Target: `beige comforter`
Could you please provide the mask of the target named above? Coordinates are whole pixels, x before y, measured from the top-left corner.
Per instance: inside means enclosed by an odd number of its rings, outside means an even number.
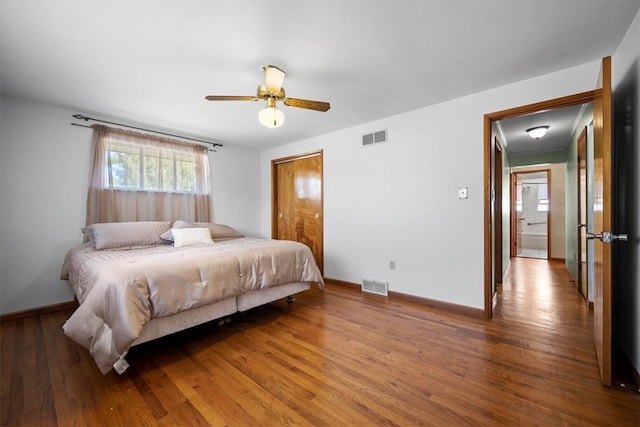
[[[80,303],[79,307],[63,326],[65,334],[89,350],[102,373],[106,373],[127,351],[149,319],[173,314],[213,303],[248,292],[294,282],[315,282],[322,286],[323,280],[309,248],[303,244],[290,241],[266,240],[244,238],[208,245],[176,248],[168,245],[128,250],[95,250],[86,244],[70,250],[65,259],[61,276],[70,283]]]

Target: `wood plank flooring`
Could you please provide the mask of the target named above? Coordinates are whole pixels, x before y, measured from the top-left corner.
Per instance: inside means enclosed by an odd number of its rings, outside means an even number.
[[[300,294],[291,308],[282,300],[234,317],[222,327],[215,322],[133,348],[127,358],[132,367],[123,375],[101,375],[87,351],[63,335],[61,328],[70,310],[1,323],[1,425],[6,426],[22,425],[83,426],[171,426],[175,425],[254,426],[289,425],[337,426],[399,425],[474,426],[583,425],[639,426],[640,422],[640,393],[620,388],[605,388],[600,385],[591,331],[593,318],[561,263],[515,258],[505,279],[493,320],[471,318],[408,302],[361,294],[355,290],[329,284],[323,292],[315,289]]]

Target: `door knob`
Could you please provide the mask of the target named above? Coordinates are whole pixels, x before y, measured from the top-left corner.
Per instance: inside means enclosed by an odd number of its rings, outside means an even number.
[[[627,241],[627,236],[626,234],[622,234],[616,235],[612,233],[608,232],[603,232],[602,235],[602,241],[608,243],[614,240]]]
[[[616,235],[609,232],[603,232],[599,234],[590,233],[586,233],[588,240],[598,239],[605,243],[609,243],[614,240],[627,241],[627,234],[622,234]]]

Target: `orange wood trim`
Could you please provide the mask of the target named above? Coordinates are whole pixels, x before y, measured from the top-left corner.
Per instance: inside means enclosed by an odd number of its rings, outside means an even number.
[[[547,226],[546,224],[547,232],[547,258],[551,260],[552,246],[551,242],[552,224],[551,209],[553,205],[556,194],[555,196],[552,192],[552,182],[551,169],[546,169],[547,181],[547,194],[548,198],[547,211]],[[566,194],[565,199],[566,201]],[[566,223],[565,228],[566,230]]]
[[[412,295],[394,291],[389,291],[388,298],[406,301],[446,311],[450,313],[463,315],[478,318],[485,318],[483,310],[451,303],[431,299]],[[325,283],[326,283],[356,290],[361,290],[361,285],[356,283],[339,280],[337,279],[325,278]]]
[[[492,268],[491,232],[491,153],[492,149],[491,126],[492,117],[488,115],[484,115],[484,148],[483,152],[484,170],[484,177],[483,181],[484,193],[484,257],[485,261],[484,266],[484,316],[488,318],[492,318],[492,288],[491,284]]]
[[[494,168],[495,189],[494,215],[494,258],[494,272],[496,288],[499,283],[502,283],[504,270],[502,265],[503,251],[503,214],[502,210],[503,194],[503,190],[502,179],[504,170],[503,149],[498,137],[494,137],[494,153],[495,163]],[[494,297],[496,296],[494,291]]]
[[[277,215],[278,215],[277,208],[278,193],[277,186],[277,164],[275,160],[272,160],[271,163],[271,239],[277,239],[278,220]]]
[[[566,260],[565,258],[561,258],[553,257],[554,258],[549,258],[549,261],[556,262],[566,262]],[[573,280],[573,276],[569,271],[569,274],[572,278]]]
[[[325,186],[324,173],[324,155],[323,150],[319,150],[317,155],[320,155],[322,160],[320,165],[321,183],[321,202],[320,206],[321,214],[320,232],[322,237],[322,247],[320,255],[320,263],[319,267],[322,275],[324,273],[324,199],[324,190]]]
[[[516,204],[515,202],[516,198],[516,189],[517,179],[516,181],[517,174],[512,172],[510,174],[510,249],[509,247],[510,255],[510,259],[515,257],[517,254],[515,249],[517,237],[516,232],[517,221]]]
[[[305,153],[293,155],[275,159],[272,160],[272,164],[278,164],[293,161],[300,159],[321,155],[322,155],[323,151],[322,149],[318,150]]]
[[[440,309],[452,313],[478,318],[485,318],[484,310],[441,301],[393,291],[389,291],[389,297],[395,299],[408,301],[433,308]]]
[[[591,102],[602,90],[593,90],[563,97],[553,99],[504,110],[487,114],[485,116],[491,121],[505,119],[519,116],[525,114],[534,113],[542,110],[566,107]]]
[[[336,285],[347,288],[360,290],[361,288],[361,284],[339,280],[337,279],[328,278],[324,278],[325,282],[331,284]]]
[[[0,316],[0,323],[4,322],[47,314],[70,309],[74,309],[78,307],[78,303],[74,300],[75,301],[70,301],[52,305],[34,308],[16,312],[4,314]]]
[[[577,219],[577,223],[586,225],[586,206],[587,202],[586,197],[586,188],[587,184],[586,179],[586,172],[589,166],[586,154],[587,132],[587,126],[584,126],[578,137],[576,145],[576,158],[577,162],[576,173],[576,188],[578,212]],[[583,253],[588,250],[583,244],[583,232],[582,228],[578,228],[576,245],[578,258],[577,261],[577,277],[576,284],[582,296],[587,300],[589,296],[587,286],[587,276],[583,270]],[[585,177],[584,188],[582,182],[582,164],[584,161]],[[583,219],[583,205],[585,208]],[[586,234],[586,227],[584,231]]]

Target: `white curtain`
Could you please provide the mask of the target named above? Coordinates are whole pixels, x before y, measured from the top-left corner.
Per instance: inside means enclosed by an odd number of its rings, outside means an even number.
[[[185,143],[181,141],[99,125],[93,125],[93,137],[91,155],[92,162],[87,202],[86,224],[110,222],[141,221],[170,221],[178,219],[189,221],[210,222],[210,178],[207,148],[201,145]]]

